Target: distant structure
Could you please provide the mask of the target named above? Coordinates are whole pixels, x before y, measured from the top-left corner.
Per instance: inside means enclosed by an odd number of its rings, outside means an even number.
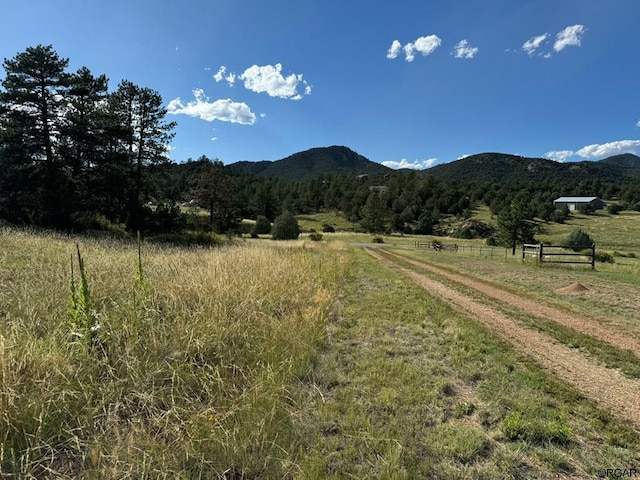
[[[561,210],[567,208],[571,211],[581,210],[587,206],[587,205],[591,205],[595,210],[604,209],[606,205],[600,198],[596,197],[558,197],[554,202],[554,208]]]

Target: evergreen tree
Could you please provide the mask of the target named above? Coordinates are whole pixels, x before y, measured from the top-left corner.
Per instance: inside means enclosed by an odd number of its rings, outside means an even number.
[[[530,220],[530,216],[523,201],[517,198],[507,207],[502,210],[498,216],[498,234],[499,244],[512,248],[512,256],[515,252],[517,244],[530,243],[534,242],[534,225]]]
[[[129,229],[134,231],[142,228],[144,219],[144,211],[142,202],[149,186],[145,176],[148,167],[168,162],[168,145],[173,136],[174,122],[165,122],[164,118],[168,110],[162,106],[162,99],[160,94],[148,88],[142,88],[128,81],[123,81],[111,96],[112,110],[120,124],[126,132],[121,147],[128,158],[132,183],[129,195],[129,212],[128,225]]]
[[[382,194],[376,191],[372,191],[369,195],[365,204],[362,210],[362,219],[360,223],[363,229],[372,233],[380,233],[384,231],[387,219],[387,213],[386,204]]]
[[[98,168],[108,162],[107,146],[109,142],[109,118],[106,106],[108,81],[105,75],[95,77],[86,67],[82,67],[71,78],[64,126],[61,131],[61,139],[60,154],[64,157],[71,183],[67,195],[73,202],[75,209],[96,212],[103,210],[106,201],[100,193],[102,184],[112,180],[96,175]]]
[[[219,160],[211,161],[205,157],[201,157],[200,161],[206,162],[204,167],[199,176],[195,178],[194,185],[192,191],[194,198],[201,206],[209,211],[209,219],[210,225],[215,226],[218,231],[226,231],[232,226],[235,221],[235,217],[233,205],[233,184],[225,171],[223,163]]]
[[[5,90],[0,93],[0,130],[2,134],[2,151],[0,158],[4,180],[2,184],[3,211],[7,213],[24,209],[24,205],[13,203],[29,199],[26,203],[28,210],[25,214],[33,220],[46,225],[62,226],[67,223],[69,212],[65,211],[64,198],[67,181],[64,164],[59,154],[60,141],[70,77],[65,71],[69,61],[60,57],[51,46],[38,45],[27,49],[12,59],[7,59],[2,63],[7,74],[1,85]]]

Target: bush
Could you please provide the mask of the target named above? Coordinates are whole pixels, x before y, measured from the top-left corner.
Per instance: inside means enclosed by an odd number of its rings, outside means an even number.
[[[553,222],[561,224],[564,224],[566,220],[570,219],[570,212],[569,210],[566,206],[562,209],[558,209],[556,210],[552,213],[551,214],[549,219]]]
[[[323,238],[323,234],[318,232],[313,232],[309,234],[309,236],[310,240],[315,241],[321,241]]]
[[[172,202],[170,203],[160,203],[156,208],[156,210],[150,213],[147,223],[148,231],[154,233],[175,233],[181,231],[186,225],[185,216],[181,213],[180,208],[177,204]]]
[[[300,233],[300,229],[297,220],[290,211],[285,211],[275,219],[271,231],[273,240],[290,240],[297,239]]]
[[[323,224],[322,231],[326,233],[333,233],[335,232],[335,228],[332,225],[328,224],[324,223],[326,224]]]
[[[255,224],[253,228],[256,234],[266,234],[270,233],[272,227],[270,221],[267,217],[263,215],[259,215],[256,220]]]
[[[616,215],[620,212],[624,210],[624,206],[619,204],[609,204],[607,207],[607,212],[612,215]]]
[[[373,244],[374,243],[384,243],[383,237],[377,236],[372,239]]]
[[[458,228],[450,235],[454,238],[465,239],[470,239],[474,238],[474,235],[470,228],[463,226],[462,226]]]
[[[486,239],[486,245],[491,246],[498,246],[499,244],[498,240],[494,234]]]
[[[576,252],[579,252],[584,249],[594,244],[594,242],[587,232],[579,228],[576,228],[563,240],[562,245],[563,247],[568,248]]]

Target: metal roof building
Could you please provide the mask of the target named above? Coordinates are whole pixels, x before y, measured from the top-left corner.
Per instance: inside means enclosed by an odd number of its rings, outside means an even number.
[[[596,197],[580,197],[577,196],[573,197],[560,197],[554,200],[554,205],[556,209],[564,209],[566,206],[570,211],[579,210],[587,206],[587,205],[591,205],[596,210],[605,208],[605,204],[600,198]]]

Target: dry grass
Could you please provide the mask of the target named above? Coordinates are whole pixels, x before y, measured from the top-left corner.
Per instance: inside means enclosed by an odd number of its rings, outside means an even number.
[[[279,477],[295,467],[285,461],[294,439],[291,416],[298,407],[291,400],[292,383],[308,377],[325,339],[325,323],[348,260],[339,248],[316,249],[301,242],[285,244],[269,242],[216,249],[180,249],[143,245],[142,282],[138,277],[136,244],[3,230],[0,240],[0,476],[68,478],[166,478]],[[77,329],[68,316],[70,267],[76,241],[80,247],[100,329],[96,345],[86,341],[87,332]]]

